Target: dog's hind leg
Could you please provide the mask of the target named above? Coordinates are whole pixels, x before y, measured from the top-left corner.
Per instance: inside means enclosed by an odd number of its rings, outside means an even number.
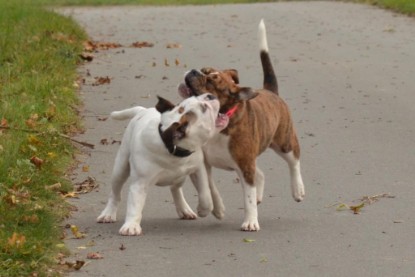
[[[218,219],[223,219],[225,215],[225,207],[223,203],[223,201],[219,192],[216,186],[212,177],[212,167],[206,163],[205,162],[208,179],[209,185],[209,186],[211,193],[213,204],[213,209],[212,214]]]
[[[261,203],[263,199],[264,185],[265,180],[264,179],[264,175],[262,171],[257,167],[256,166],[255,179],[254,184],[256,188],[257,192],[257,204],[259,204]]]
[[[197,217],[196,213],[192,210],[186,201],[184,197],[182,189],[183,181],[179,183],[172,185],[170,188],[176,208],[179,218],[184,219],[193,220],[191,219],[196,219]]]
[[[213,209],[213,204],[211,192],[209,188],[208,176],[207,173],[206,168],[204,164],[203,164],[193,173],[189,175],[198,193],[199,203],[197,209],[199,217],[206,217]]]
[[[300,202],[304,199],[305,195],[305,191],[301,173],[300,164],[300,163],[299,159],[295,157],[293,151],[286,153],[274,149],[276,153],[280,155],[287,163],[289,167],[290,172],[291,184],[292,195],[295,201]]]
[[[116,221],[116,214],[118,205],[121,199],[121,190],[130,173],[129,157],[129,153],[125,151],[121,148],[118,152],[115,161],[111,179],[112,188],[107,204],[105,208],[97,218],[97,222],[102,223],[111,223]]]

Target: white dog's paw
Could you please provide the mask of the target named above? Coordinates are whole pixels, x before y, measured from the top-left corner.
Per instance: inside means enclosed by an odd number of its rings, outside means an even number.
[[[249,220],[245,220],[242,225],[241,228],[242,231],[259,231],[260,229],[260,227],[257,219],[251,219]]]
[[[96,221],[99,223],[111,223],[116,222],[116,216],[115,212],[114,214],[107,214],[103,212],[102,212],[100,216],[97,217]]]
[[[215,205],[213,210],[212,213],[216,218],[220,220],[224,218],[225,214],[225,208],[222,202],[221,204],[217,205]]]
[[[139,223],[124,223],[124,225],[120,228],[119,233],[120,235],[129,236],[137,236],[142,234],[142,229]]]
[[[197,216],[195,212],[189,207],[190,208],[183,209],[181,210],[177,209],[177,212],[180,219],[189,220],[193,220],[197,218]]]
[[[295,190],[293,192],[293,197],[296,202],[301,202],[303,199],[304,201],[305,193],[304,185],[302,184],[298,185],[297,185]]]
[[[201,217],[205,217],[212,212],[213,208],[213,204],[207,205],[207,207],[204,206],[199,204],[197,208],[198,214]]]

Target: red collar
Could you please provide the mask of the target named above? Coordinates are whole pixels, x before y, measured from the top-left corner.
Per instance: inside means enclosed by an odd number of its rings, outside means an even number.
[[[227,117],[228,116],[230,119],[236,111],[237,109],[237,105],[236,105],[230,109],[225,113]]]

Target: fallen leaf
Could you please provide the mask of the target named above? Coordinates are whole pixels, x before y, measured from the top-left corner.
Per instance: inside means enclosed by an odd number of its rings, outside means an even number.
[[[8,125],[8,121],[4,118],[2,118],[0,122],[0,126],[3,127],[8,128],[6,127],[10,127]]]
[[[98,117],[98,121],[106,121],[108,118],[109,117]]]
[[[23,246],[26,241],[26,239],[24,235],[19,235],[18,233],[14,232],[12,236],[9,238],[8,239],[8,244],[10,247],[19,248]]]
[[[79,194],[80,193],[86,193],[90,192],[96,188],[98,187],[98,185],[95,179],[96,178],[88,177],[84,181],[77,183],[74,186],[74,191]]]
[[[78,198],[78,194],[74,191],[70,192],[67,193],[62,195],[63,198]]]
[[[108,145],[109,144],[108,139],[104,138],[100,140],[100,143],[103,145]]]
[[[33,145],[40,145],[42,144],[38,137],[32,134],[31,133],[28,137],[28,142]]]
[[[181,48],[182,46],[180,44],[176,43],[168,43],[166,46],[166,48],[170,49],[175,48]]]
[[[126,249],[127,248],[123,245],[125,244],[120,244],[122,245],[118,248],[122,251]]]
[[[95,56],[89,53],[84,52],[79,55],[81,59],[89,62],[93,61],[94,57]]]
[[[76,225],[71,225],[71,227],[70,228],[72,233],[76,239],[80,239],[85,237],[86,235],[83,233],[81,233]]]
[[[60,183],[56,183],[54,184],[49,186],[45,186],[45,189],[48,190],[57,190],[61,188],[62,186],[62,184]]]
[[[247,243],[251,243],[256,241],[255,240],[246,238],[245,239],[244,237],[243,242]]]
[[[176,57],[175,61],[175,65],[177,66],[181,63],[180,62]]]
[[[89,166],[88,165],[84,165],[82,168],[82,171],[85,172],[89,172]]]
[[[138,41],[137,42],[133,42],[130,46],[130,47],[137,48],[152,47],[154,46],[154,44],[146,41],[141,41],[143,42]]]
[[[105,77],[95,77],[95,82],[91,85],[93,86],[97,86],[105,84],[109,84],[111,83],[111,79],[107,76]]]
[[[38,223],[39,221],[39,217],[35,214],[34,214],[30,216],[29,215],[25,215],[23,216],[22,221],[28,223]]]
[[[84,49],[84,51],[90,52],[100,50],[105,50],[118,48],[123,46],[122,45],[118,43],[108,42],[98,42],[90,41],[86,41],[83,43]]]
[[[170,65],[167,59],[165,57],[164,61],[164,65],[167,67],[170,66]]]
[[[57,154],[54,152],[48,152],[47,154],[48,158],[52,159],[57,157]]]
[[[91,252],[87,254],[87,259],[103,259],[103,256],[97,252]]]
[[[65,264],[69,267],[67,268],[72,268],[76,270],[78,270],[82,268],[84,266],[85,262],[86,261],[77,260],[75,263],[66,261]]]
[[[30,162],[36,166],[36,168],[41,169],[41,167],[44,162],[43,160],[35,156],[33,156],[32,158],[31,156]]]
[[[45,114],[47,119],[50,120],[56,115],[56,106],[52,101],[51,103],[50,101],[49,106]]]
[[[260,263],[264,263],[268,262],[268,259],[266,257],[262,257],[260,261]]]

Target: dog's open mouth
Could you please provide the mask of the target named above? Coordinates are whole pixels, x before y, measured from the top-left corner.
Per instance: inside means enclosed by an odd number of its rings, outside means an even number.
[[[219,113],[217,118],[216,119],[216,128],[221,129],[221,130],[226,128],[229,122],[229,117],[227,115]]]
[[[181,83],[178,88],[178,91],[180,96],[185,99],[189,97],[194,96],[194,95],[191,90],[185,83]]]

